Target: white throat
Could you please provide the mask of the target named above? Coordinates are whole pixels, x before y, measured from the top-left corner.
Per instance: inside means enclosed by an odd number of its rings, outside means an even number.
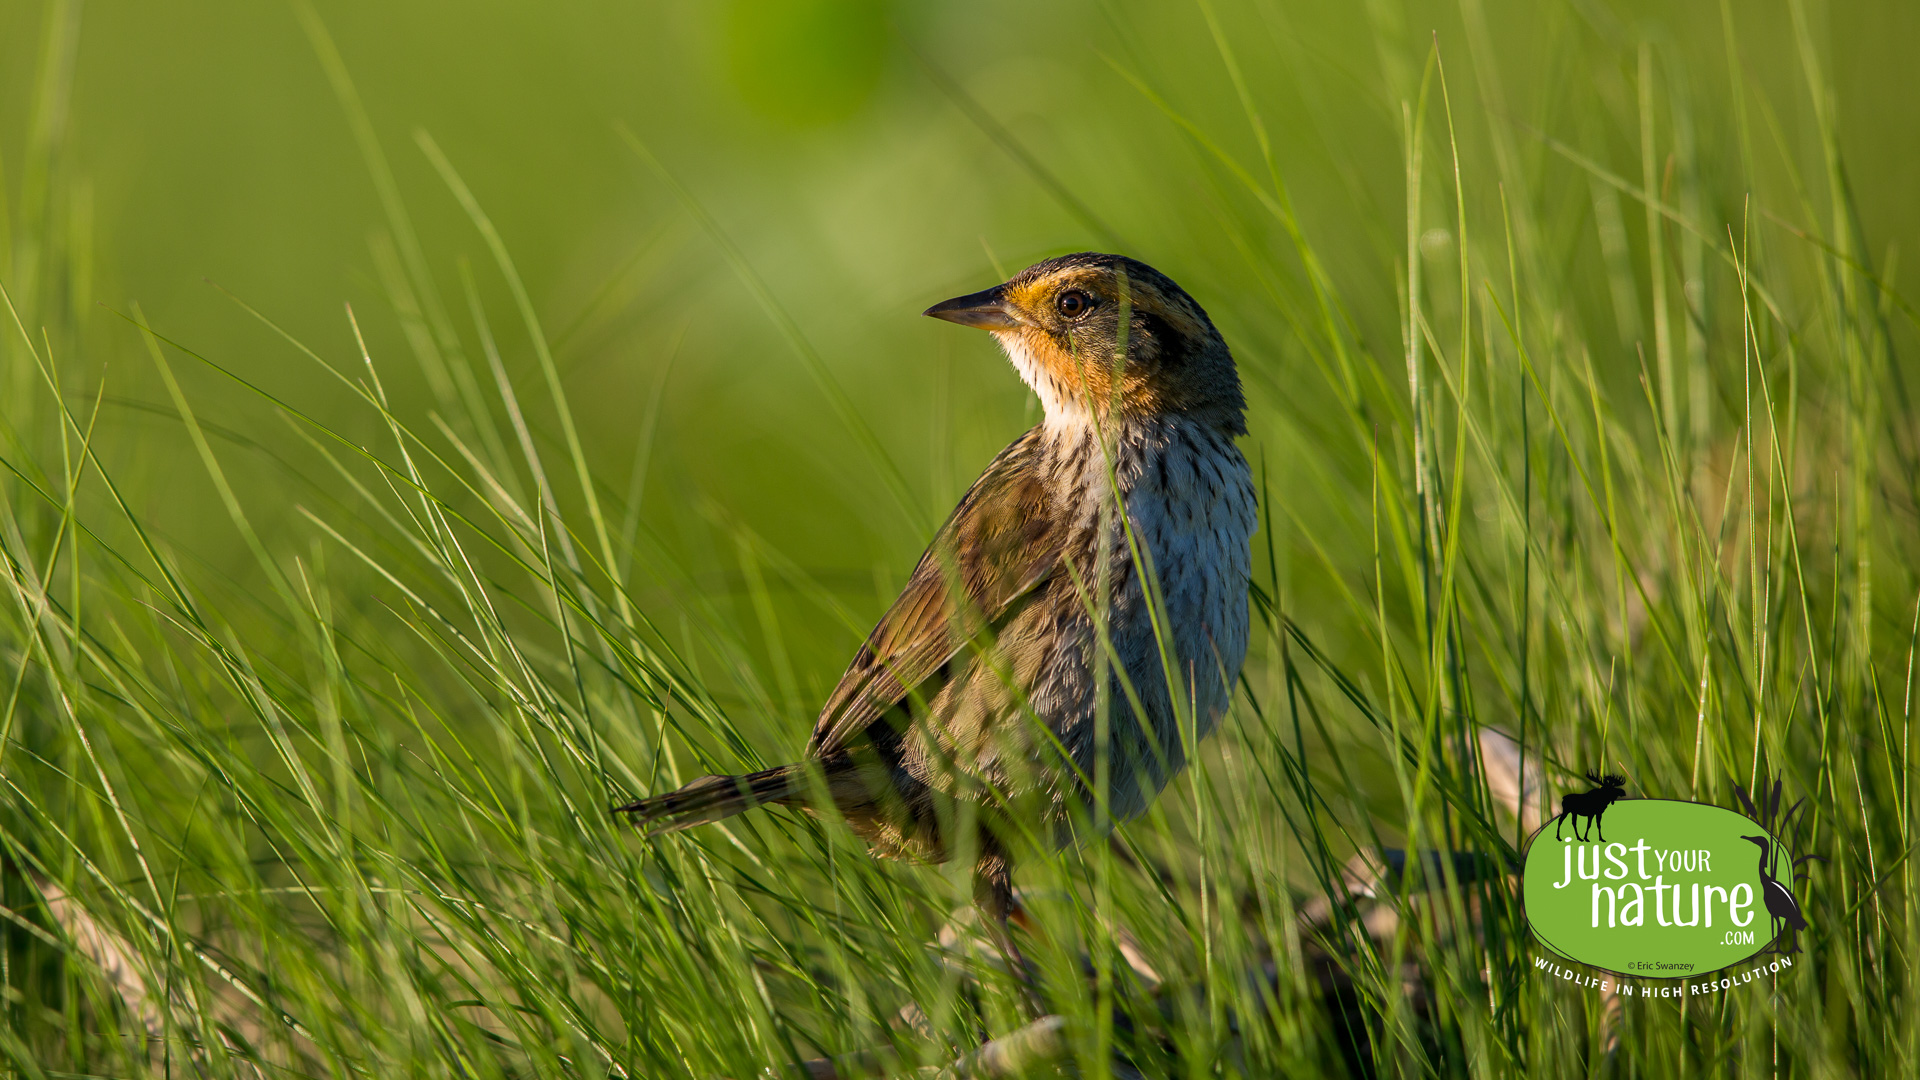
[[[1049,437],[1056,440],[1064,438],[1081,439],[1089,431],[1093,419],[1081,389],[1058,378],[1030,349],[1022,332],[1014,331],[993,331],[994,336],[1023,380],[1039,396],[1044,412],[1043,427]]]

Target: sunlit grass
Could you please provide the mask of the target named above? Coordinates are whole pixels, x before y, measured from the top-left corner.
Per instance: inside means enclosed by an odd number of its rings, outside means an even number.
[[[1911,1073],[1913,1064],[1910,708],[1916,633],[1916,440],[1897,342],[1911,342],[1916,317],[1846,192],[1885,180],[1846,173],[1829,74],[1796,2],[1797,91],[1813,104],[1802,127],[1743,89],[1677,99],[1674,76],[1639,39],[1566,47],[1567,86],[1547,132],[1512,118],[1477,3],[1463,6],[1464,43],[1391,55],[1373,90],[1396,101],[1404,199],[1393,251],[1300,218],[1250,71],[1286,58],[1199,6],[1210,67],[1170,73],[1115,52],[1115,114],[1160,116],[1188,151],[1113,229],[1132,234],[1168,199],[1209,202],[1221,224],[1181,253],[1214,277],[1202,299],[1236,348],[1254,405],[1246,447],[1263,484],[1253,648],[1238,705],[1192,769],[1117,839],[1023,865],[1041,993],[1080,1072],[1156,1075]],[[778,810],[645,841],[606,808],[699,775],[774,765],[797,749],[827,673],[801,668],[819,633],[863,634],[905,565],[856,586],[815,572],[717,498],[662,479],[684,463],[652,451],[663,388],[635,407],[635,466],[590,458],[548,336],[554,327],[457,161],[431,136],[383,147],[324,24],[302,15],[384,214],[374,251],[388,308],[345,312],[335,346],[303,341],[237,294],[232,308],[349,395],[338,415],[280,396],[158,312],[85,303],[71,222],[24,198],[9,220],[0,627],[0,842],[6,846],[3,1053],[18,1075],[756,1076],[826,1055],[885,1074],[949,1064],[1034,1020],[1024,993],[965,930],[966,871],[874,863],[846,829]],[[1508,867],[1526,839],[1481,734],[1509,733],[1560,791],[1597,766],[1625,772],[1632,793],[1718,802],[1775,774],[1813,807],[1804,959],[1772,985],[1683,1005],[1605,999],[1538,980]],[[609,131],[721,256],[823,393],[820,425],[851,438],[844,462],[920,527],[939,517],[810,340],[810,328],[643,133]],[[185,452],[165,467],[207,478],[247,564],[212,563],[149,526],[163,489],[130,490],[111,465],[118,366],[152,373]],[[439,276],[408,209],[435,200],[459,208],[485,257]],[[1352,854],[1377,848],[1458,853],[1362,898],[1339,889]],[[277,442],[242,435],[195,397],[206,375],[230,381]],[[422,153],[440,188],[403,189],[387,154]],[[1231,128],[1180,105],[1223,78]],[[60,32],[47,36],[40,96],[63,93]],[[1030,170],[1045,156],[998,126],[986,139]],[[25,170],[52,186],[79,184],[49,152]],[[369,347],[373,322],[399,325],[404,352]]]

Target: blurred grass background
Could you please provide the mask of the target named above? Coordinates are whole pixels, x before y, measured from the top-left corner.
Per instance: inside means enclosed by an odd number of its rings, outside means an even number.
[[[706,5],[0,4],[0,279],[20,317],[0,353],[9,606],[0,623],[5,672],[6,1055],[21,1075],[277,1071],[442,1075],[725,1075],[897,1041],[906,1060],[943,1061],[1018,1023],[1018,997],[990,979],[975,991],[927,950],[960,887],[934,871],[867,866],[836,832],[777,815],[652,846],[619,832],[598,808],[671,777],[792,758],[823,695],[966,483],[1036,412],[993,346],[916,312],[1064,250],[1121,249],[1173,275],[1208,308],[1237,352],[1254,407],[1246,449],[1267,486],[1250,697],[1195,777],[1128,834],[1168,880],[1072,853],[1029,882],[1085,901],[1047,914],[1080,1067],[1104,1068],[1115,1040],[1149,1074],[1633,1072],[1911,1072],[1915,1053],[1908,722],[1916,605],[1914,326],[1899,267],[1920,226],[1920,92],[1906,72],[1920,20],[1910,3],[1243,3],[901,4],[859,0],[766,0]],[[1383,936],[1323,948],[1360,1005],[1327,1004],[1291,914],[1357,846],[1444,845],[1503,859],[1515,837],[1470,752],[1482,724],[1546,747],[1552,786],[1604,762],[1644,794],[1717,800],[1771,772],[1816,803],[1809,958],[1778,986],[1687,1007],[1616,1005],[1530,981],[1518,913],[1498,884],[1460,885]],[[1074,976],[1075,949],[1108,974],[1107,914],[1135,927],[1176,993],[1116,985],[1120,1024]],[[59,913],[78,909],[122,940],[143,1013]],[[911,1000],[932,1020],[925,1038],[892,1019]]]

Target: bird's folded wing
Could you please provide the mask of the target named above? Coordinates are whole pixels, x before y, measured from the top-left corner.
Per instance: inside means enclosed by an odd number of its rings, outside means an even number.
[[[949,660],[1000,622],[1016,602],[1053,573],[1065,541],[1066,525],[1047,493],[1046,463],[1037,427],[1000,453],[963,498],[919,562],[903,592],[874,629],[823,708],[809,744],[809,755],[821,756],[846,747],[914,691],[929,699],[939,688],[928,683]]]

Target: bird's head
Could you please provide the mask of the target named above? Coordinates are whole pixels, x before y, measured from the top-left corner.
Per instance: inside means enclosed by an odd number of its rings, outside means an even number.
[[[1769,849],[1770,845],[1769,839],[1763,836],[1746,836],[1744,835],[1740,838],[1754,843],[1761,848],[1763,852]]]
[[[1232,354],[1204,310],[1173,281],[1144,263],[1116,254],[1079,253],[1036,263],[1002,285],[937,304],[924,314],[992,332],[1023,378],[1041,399],[1050,425],[1076,426],[1097,416],[1125,419],[1182,414],[1217,425],[1233,434],[1244,434],[1244,399]]]

